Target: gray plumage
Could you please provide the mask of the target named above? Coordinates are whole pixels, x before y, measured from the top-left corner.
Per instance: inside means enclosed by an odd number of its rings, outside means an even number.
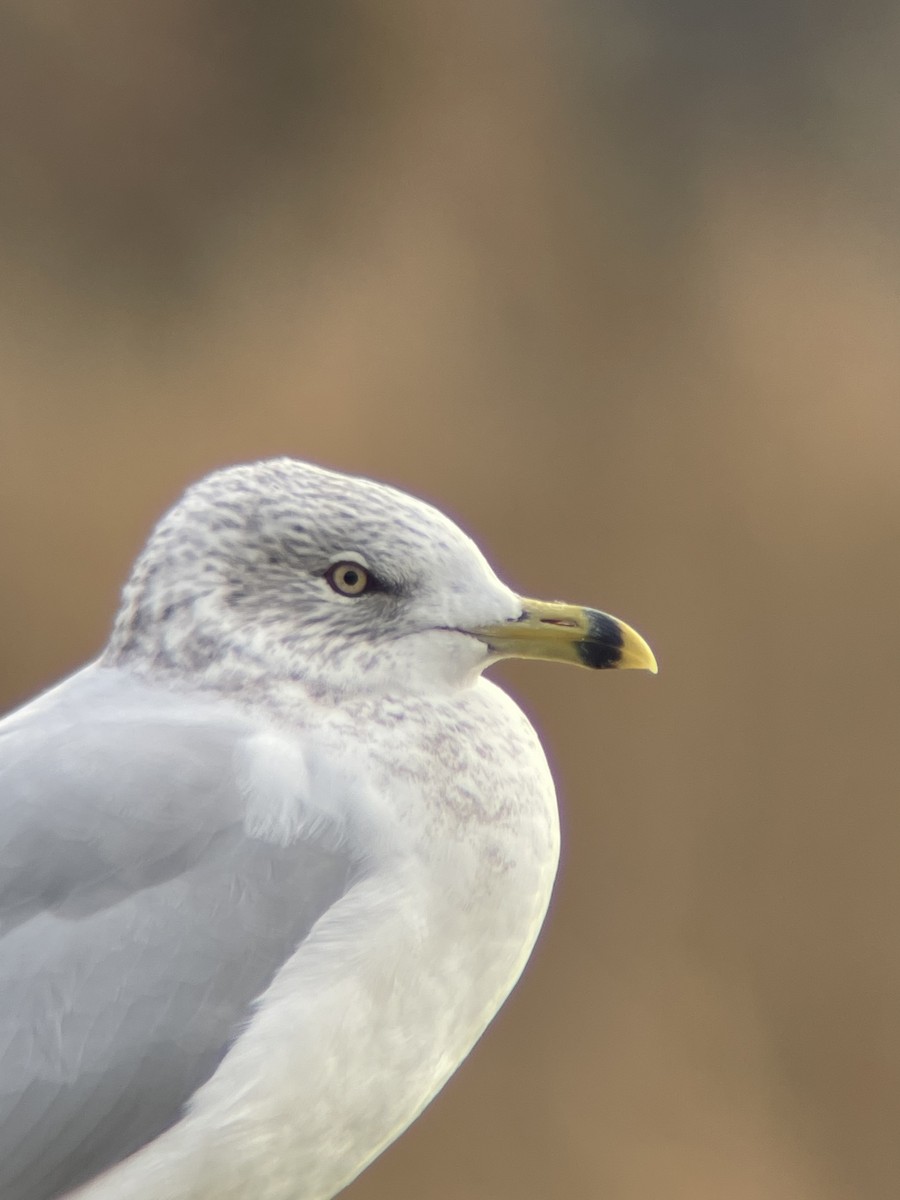
[[[559,848],[553,787],[537,739],[517,707],[478,674],[491,655],[469,628],[519,619],[522,602],[497,580],[473,543],[439,512],[389,489],[281,459],[222,472],[196,485],[159,525],[132,571],[109,645],[98,661],[0,723],[0,1195],[5,1200],[53,1200],[84,1184],[89,1200],[200,1200],[204,1197],[315,1200],[334,1195],[416,1116],[470,1049],[520,973],[546,910]],[[343,559],[360,565],[378,585],[359,598],[335,593],[328,571]]]
[[[70,1189],[126,1156],[172,1124],[191,1095],[212,1073],[273,976],[323,911],[346,890],[359,866],[326,825],[284,845],[245,835],[246,802],[233,767],[254,726],[239,714],[204,713],[200,704],[161,694],[115,669],[88,668],[51,693],[38,707],[0,725],[0,921],[0,1195],[6,1200],[36,1200]]]

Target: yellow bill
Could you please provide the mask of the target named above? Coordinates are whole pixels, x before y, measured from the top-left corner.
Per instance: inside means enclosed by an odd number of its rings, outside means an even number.
[[[469,631],[486,643],[498,658],[513,657],[557,660],[593,668],[644,669],[656,674],[658,669],[654,654],[643,637],[623,621],[597,610],[556,602],[545,602],[522,598],[523,612],[519,619],[476,628]]]

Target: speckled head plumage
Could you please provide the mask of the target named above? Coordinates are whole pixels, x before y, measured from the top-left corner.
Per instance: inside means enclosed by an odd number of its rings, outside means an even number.
[[[404,641],[467,624],[510,620],[522,610],[519,600],[496,577],[475,544],[452,521],[427,504],[386,486],[285,458],[224,469],[197,482],[158,523],[130,576],[104,662],[156,671],[235,673],[310,679],[326,672],[331,683],[396,667],[402,674]],[[359,596],[342,595],[329,582],[329,570],[339,561],[357,562],[370,574],[372,589]],[[471,644],[463,657],[488,660],[485,647]]]

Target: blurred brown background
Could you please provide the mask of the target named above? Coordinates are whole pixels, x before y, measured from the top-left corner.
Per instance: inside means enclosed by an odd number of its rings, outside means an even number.
[[[900,758],[897,735],[900,469],[900,19],[895,5],[567,0],[255,4],[252,0],[11,0],[0,12],[0,498],[2,699],[10,706],[92,656],[105,639],[123,577],[152,522],[190,480],[219,465],[283,452],[393,482],[455,514],[521,591],[604,606],[636,624],[657,648],[662,674],[606,676],[523,663],[500,672],[542,729],[558,778],[567,844],[552,917],[522,984],[477,1051],[423,1118],[348,1191],[353,1200],[544,1200],[550,1196],[610,1200],[886,1200],[900,1195]]]

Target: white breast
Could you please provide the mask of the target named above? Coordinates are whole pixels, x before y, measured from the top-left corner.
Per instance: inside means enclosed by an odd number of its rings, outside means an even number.
[[[382,821],[381,848],[368,875],[321,919],[304,943],[278,973],[250,1023],[213,1076],[197,1093],[183,1121],[77,1195],[91,1200],[326,1200],[342,1188],[416,1117],[468,1053],[522,972],[545,914],[558,858],[558,827],[553,787],[539,742],[522,714],[502,692],[483,680],[463,695],[415,713],[413,737],[436,767],[424,790],[390,768],[397,760],[389,744],[365,766],[379,799],[366,818]],[[509,742],[497,751],[498,723]]]

